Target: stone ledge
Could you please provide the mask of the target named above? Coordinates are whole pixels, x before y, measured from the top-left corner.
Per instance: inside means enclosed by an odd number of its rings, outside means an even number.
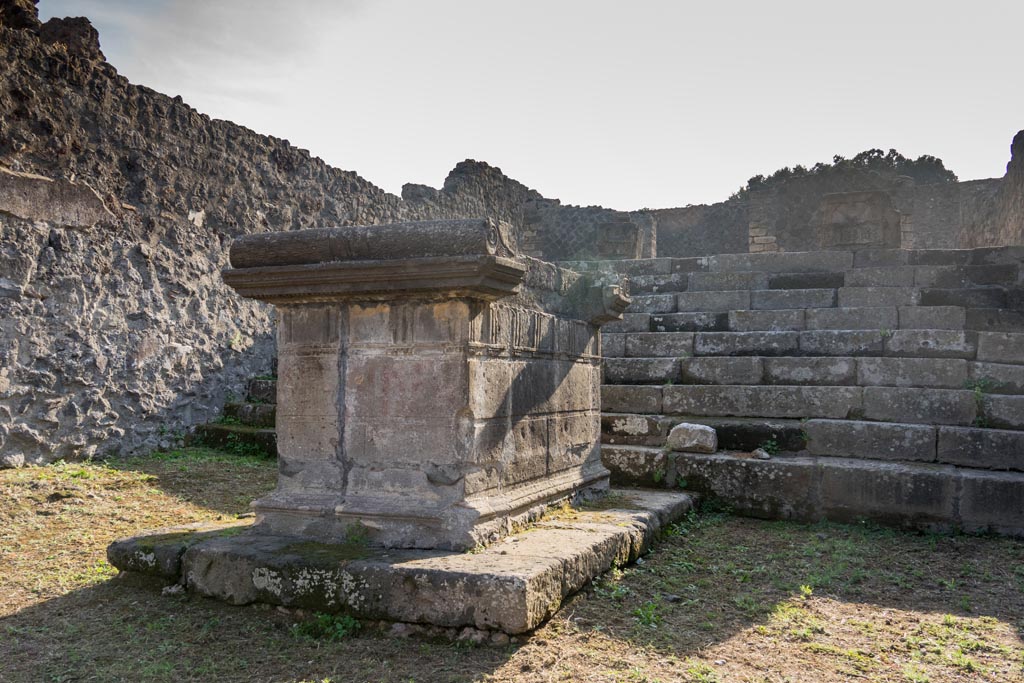
[[[609,509],[575,509],[556,513],[526,530],[477,552],[460,553],[428,550],[384,550],[353,544],[326,544],[293,537],[264,535],[240,522],[236,526],[182,527],[116,541],[108,549],[109,562],[123,571],[159,577],[185,585],[190,591],[239,605],[258,602],[330,612],[344,611],[363,618],[522,633],[536,628],[560,607],[562,600],[610,568],[634,561],[647,550],[660,530],[692,509],[694,498],[687,493],[621,489],[604,501]]]
[[[487,300],[496,300],[516,293],[526,272],[526,264],[506,257],[473,255],[469,256],[322,263],[225,269],[222,274],[225,282],[243,296],[277,304],[337,301],[348,298],[392,298],[396,295],[412,295],[453,297],[462,296]]]
[[[946,464],[897,462],[833,457],[779,455],[768,460],[755,459],[746,453],[723,452],[711,455],[688,453],[664,453],[662,449],[639,446],[615,446],[604,449],[604,461],[612,473],[612,483],[619,486],[649,481],[655,471],[663,485],[681,485],[698,495],[714,497],[729,505],[736,513],[759,518],[814,522],[824,520],[855,522],[867,520],[884,525],[930,531],[988,532],[1024,538],[1024,474],[962,467]]]

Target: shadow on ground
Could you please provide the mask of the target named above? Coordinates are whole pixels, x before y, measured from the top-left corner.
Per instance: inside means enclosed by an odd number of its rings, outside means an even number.
[[[1005,539],[925,536],[834,525],[805,526],[713,516],[683,524],[640,565],[615,572],[575,599],[524,644],[501,647],[387,638],[370,627],[340,642],[310,640],[292,633],[295,617],[270,608],[232,607],[200,598],[161,595],[158,590],[111,580],[55,598],[0,619],[0,656],[11,680],[98,680],[397,681],[550,680],[656,681],[661,680],[727,681],[758,673],[756,680],[838,680],[848,676],[878,680],[1020,680],[1022,656],[1020,630],[1024,625],[1024,580],[1020,545]]]
[[[223,460],[216,452],[112,463],[90,478],[71,468],[54,478],[51,471],[6,475],[16,505],[6,517],[17,538],[0,534],[0,562],[8,573],[0,577],[0,681],[400,681],[404,682],[521,681],[827,681],[852,679],[901,682],[1024,681],[1024,543],[1004,538],[924,535],[853,525],[806,525],[745,519],[707,511],[670,528],[669,534],[637,565],[613,571],[567,603],[552,620],[522,642],[501,646],[389,638],[371,624],[337,642],[295,634],[296,615],[265,607],[237,607],[110,579],[111,568],[99,558],[111,537],[171,523],[180,515],[237,515],[258,492],[273,485],[273,462]],[[73,485],[75,497],[44,502]],[[84,539],[77,553],[52,547],[74,545],[74,538]]]
[[[248,513],[250,503],[255,497],[273,489],[276,483],[277,469],[276,460],[257,455],[239,455],[204,447],[190,448],[154,453],[144,457],[110,460],[105,465],[118,471],[142,473],[150,478],[150,485],[179,500],[227,515]]]

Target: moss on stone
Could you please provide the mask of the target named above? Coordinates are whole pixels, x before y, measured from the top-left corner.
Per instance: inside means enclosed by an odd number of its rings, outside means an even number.
[[[292,543],[280,549],[282,554],[295,554],[315,562],[321,562],[342,563],[365,558],[369,556],[370,552],[366,545],[362,543],[321,543],[313,541]]]

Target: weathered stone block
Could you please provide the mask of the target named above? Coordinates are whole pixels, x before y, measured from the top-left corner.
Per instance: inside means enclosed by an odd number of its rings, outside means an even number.
[[[1024,394],[1024,366],[988,363],[982,363],[968,362],[968,370],[969,382],[981,388],[987,393],[1014,394]]]
[[[966,313],[964,308],[953,306],[912,306],[899,308],[899,329],[963,330],[966,322]],[[894,325],[886,329],[895,329]]]
[[[863,358],[858,360],[857,383],[863,386],[881,386],[961,389],[965,387],[967,380],[967,361],[958,359],[907,358]]]
[[[978,333],[977,360],[981,361],[1024,365],[1024,334],[987,332]]]
[[[796,273],[769,274],[768,289],[796,289],[800,290],[817,289],[836,289],[845,285],[845,276],[843,272],[831,273],[827,272],[800,272]]]
[[[668,414],[690,415],[756,417],[782,417],[787,418],[820,417],[844,418],[861,407],[861,389],[856,387],[732,386],[680,385],[664,387],[664,412]]]
[[[929,266],[960,265],[965,264],[969,261],[971,254],[970,250],[960,249],[914,249],[906,251],[906,261],[908,265],[923,266]]]
[[[754,356],[741,356],[739,357],[702,357],[682,359],[681,364],[681,375],[683,383],[694,384],[726,384],[730,385],[759,384],[762,378],[762,359]]]
[[[614,333],[622,333],[645,332],[650,330],[650,325],[651,315],[648,313],[624,313],[621,320],[611,322],[603,326],[603,332]]]
[[[984,395],[982,399],[982,417],[988,426],[1011,429],[1024,429],[1024,396],[1018,395],[1011,396],[993,395]]]
[[[1024,470],[1024,432],[1008,430],[956,427],[938,427],[938,461],[965,467],[1012,470]]]
[[[976,309],[966,309],[966,321],[965,325],[967,329],[983,331],[1024,332],[1024,310],[1015,310],[992,308],[980,308]]]
[[[920,425],[840,420],[808,420],[804,426],[808,436],[807,450],[813,455],[853,457],[871,459],[934,462],[936,457],[936,427]]]
[[[686,488],[699,494],[726,501],[737,513],[767,519],[787,519],[810,521],[821,519],[818,495],[820,472],[815,460],[808,458],[774,458],[770,460],[760,460],[728,454],[701,455],[693,454],[678,454],[671,458],[675,479],[686,481]]]
[[[714,429],[705,425],[686,423],[679,423],[672,427],[667,437],[666,446],[669,450],[677,452],[708,453],[714,453],[717,449],[717,435]]]
[[[741,332],[752,331],[796,331],[803,330],[805,325],[805,312],[802,308],[794,310],[765,310],[729,311],[728,316],[728,328],[733,331]]]
[[[905,265],[907,251],[899,249],[888,249],[870,248],[868,249],[860,249],[854,253],[854,268],[891,267]]]
[[[881,332],[864,330],[815,330],[802,332],[799,336],[799,348],[801,353],[811,355],[857,356],[880,355],[883,350],[883,338]]]
[[[839,307],[867,307],[890,306],[910,306],[919,304],[920,294],[919,290],[909,287],[847,287],[839,289],[838,302]]]
[[[766,289],[768,285],[768,277],[766,273],[752,272],[694,272],[689,275],[689,281],[688,292],[705,291],[743,290]]]
[[[767,254],[723,254],[709,257],[709,270],[714,271],[756,271],[780,273],[806,272],[841,272],[853,267],[853,253],[848,251],[836,251],[782,252]]]
[[[474,553],[413,550],[382,550],[354,544],[330,543],[264,533],[238,525],[217,531],[196,533],[191,529],[171,529],[165,534],[116,542],[112,549],[150,547],[155,555],[181,558],[168,580],[182,584],[191,592],[239,605],[259,602],[320,612],[346,612],[362,619],[431,624],[451,628],[471,627],[515,634],[535,629],[557,609],[563,599],[608,569],[636,560],[664,526],[682,517],[694,503],[685,492],[619,491],[620,507],[598,511],[575,510],[571,518],[539,522],[527,533],[516,535],[513,542],[497,544]],[[136,572],[136,565],[116,552],[111,556],[120,569]]]
[[[615,357],[621,357],[625,355],[625,346],[626,334],[601,332],[601,336],[602,356],[606,358]]]
[[[660,384],[679,381],[679,358],[615,358],[604,361],[604,376],[606,384],[629,384],[656,383]]]
[[[864,392],[864,416],[871,420],[884,421],[897,421],[909,423],[930,424],[971,425],[976,416],[976,403],[973,392],[964,390],[875,387],[865,387]]]
[[[676,295],[676,310],[680,312],[708,312],[750,309],[750,290],[736,290],[732,291],[682,292]]]
[[[798,333],[794,332],[712,332],[710,333],[697,333],[694,342],[694,355],[701,356],[757,355],[764,356],[784,355],[796,352],[798,348]]]
[[[675,311],[675,294],[651,294],[653,295],[634,296],[627,310],[630,313],[669,313]]]
[[[651,324],[652,332],[684,332],[707,331],[720,331],[729,329],[728,316],[725,312],[683,312],[685,313],[662,314],[652,315]]]
[[[671,333],[639,333],[628,335],[626,341],[626,357],[687,357],[693,355],[693,344],[694,334],[685,332],[673,332]]]
[[[977,345],[975,333],[952,330],[896,330],[885,341],[885,355],[939,358],[953,358],[974,359]]]
[[[757,310],[799,309],[830,308],[836,306],[836,289],[803,289],[769,290],[765,289],[751,291],[751,308]]]
[[[1008,472],[988,472],[964,469],[960,473],[961,490],[959,500],[959,511],[962,529],[969,532],[992,532],[1020,537],[1024,535],[1024,478],[1021,474]]]
[[[629,288],[631,293],[638,295],[646,293],[666,293],[683,291],[687,290],[687,276],[682,273],[667,274],[635,275],[629,276]]]
[[[605,413],[601,415],[602,444],[658,446],[663,444],[672,419],[657,415],[619,414]]]
[[[856,385],[856,362],[853,358],[843,357],[824,358],[802,357],[764,358],[764,380],[766,384],[791,385]]]
[[[956,481],[954,471],[948,466],[919,464],[907,465],[895,463],[834,459],[821,469],[821,498],[822,510],[827,518],[839,521],[854,522],[866,519],[890,525],[939,530],[947,530],[955,524]]]
[[[547,472],[548,476],[562,474],[571,469],[600,466],[600,442],[601,438],[600,413],[595,411],[570,414],[557,414],[548,418],[548,432],[549,446],[547,462]]]
[[[806,314],[806,325],[808,330],[822,329],[829,330],[892,330],[898,327],[897,309],[893,307],[868,307],[848,308],[842,307],[831,309],[807,309]]]
[[[968,289],[925,288],[921,290],[919,304],[923,306],[956,306],[968,308],[1006,308],[1008,301],[1005,288],[999,287],[977,287]]]
[[[709,266],[707,257],[689,257],[685,258],[673,258],[669,259],[671,263],[671,269],[673,273],[688,273],[708,270]]]
[[[654,386],[604,385],[601,389],[601,402],[602,412],[652,414],[662,413],[662,387]]]
[[[913,268],[895,266],[897,267],[873,267],[857,268],[848,272],[845,279],[845,286],[850,287],[912,287],[915,283],[915,273]]]
[[[612,480],[616,486],[640,486],[655,487],[664,485],[668,470],[668,457],[662,449],[627,446],[603,446],[602,451],[602,462],[610,471]]]

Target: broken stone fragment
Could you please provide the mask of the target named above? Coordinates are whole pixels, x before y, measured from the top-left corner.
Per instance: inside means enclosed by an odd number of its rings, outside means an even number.
[[[685,423],[681,423],[672,428],[667,438],[667,447],[672,451],[704,453],[714,453],[717,449],[717,434],[714,428],[704,425]]]

